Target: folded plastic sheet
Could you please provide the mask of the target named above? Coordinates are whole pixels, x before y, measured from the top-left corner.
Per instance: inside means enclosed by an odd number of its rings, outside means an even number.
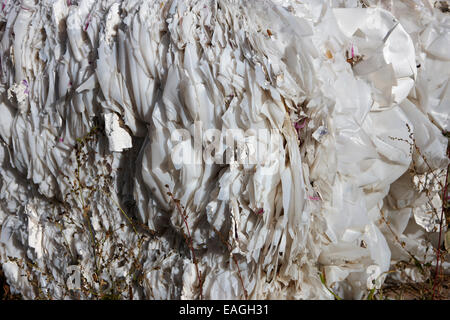
[[[376,108],[390,107],[394,104],[399,104],[406,98],[414,84],[417,73],[414,48],[413,42],[399,22],[391,13],[379,8],[357,8],[353,9],[333,9],[340,28],[345,35],[352,39],[352,47],[349,54],[364,57],[354,68],[355,75],[368,79],[374,85]]]
[[[436,225],[427,215],[429,203],[414,180],[446,167],[446,140],[439,131],[448,128],[448,94],[447,15],[426,6],[413,6],[412,1],[397,1],[390,7],[357,8],[358,1],[137,1],[55,1],[13,3],[9,0],[2,10],[0,111],[1,157],[0,258],[11,288],[31,299],[43,292],[55,298],[93,298],[92,292],[107,292],[103,285],[122,279],[132,289],[121,292],[121,297],[164,299],[173,298],[193,299],[201,296],[196,268],[183,235],[189,227],[201,274],[203,298],[211,299],[259,299],[333,299],[318,274],[325,274],[326,285],[345,298],[362,298],[370,288],[371,269],[381,275],[406,255],[382,220],[387,219],[409,251],[421,257],[429,249],[423,237]],[[202,129],[245,131],[244,143],[237,146],[238,155],[255,140],[267,151],[257,164],[239,162],[237,158],[224,164],[208,163],[196,158],[195,140]],[[75,267],[91,289],[75,297],[66,284]],[[271,139],[254,135],[250,129],[275,130],[282,141],[274,149]],[[183,130],[193,141],[182,145],[172,134]],[[195,156],[192,162],[177,162],[178,151]],[[100,120],[106,135],[96,135],[95,143],[89,142]],[[172,197],[178,199],[188,215],[180,215]],[[215,157],[225,159],[226,147],[222,142]],[[137,231],[130,222],[130,215],[141,225]],[[32,280],[21,276],[21,271],[31,271]],[[131,280],[136,272],[143,274],[136,282]],[[411,147],[412,137],[422,153]],[[439,206],[438,195],[430,205]],[[414,169],[416,178],[409,175],[409,169]]]
[[[104,115],[105,127],[105,132],[108,138],[110,152],[121,152],[125,149],[132,148],[132,139],[128,132],[120,126],[119,117],[114,113],[108,113]]]

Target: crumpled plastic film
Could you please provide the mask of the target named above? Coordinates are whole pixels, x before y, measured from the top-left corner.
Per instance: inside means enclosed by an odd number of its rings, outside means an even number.
[[[441,132],[448,129],[448,15],[424,1],[384,1],[190,0],[186,1],[46,0],[38,2],[5,0],[0,13],[0,177],[0,260],[11,289],[27,298],[84,299],[110,297],[141,299],[334,299],[330,290],[344,298],[361,299],[372,287],[373,274],[382,279],[396,262],[408,259],[411,253],[430,262],[435,258],[425,234],[436,232],[436,220],[427,213],[443,204],[439,196],[443,173],[448,163],[445,152],[447,141]],[[213,132],[243,134],[233,150]],[[214,142],[218,145],[210,163],[197,150],[206,149]],[[253,158],[255,145],[265,150],[256,161],[240,161]],[[278,133],[274,137],[257,134],[258,130]],[[76,277],[82,280],[79,288],[72,290]]]
[[[374,88],[376,106],[372,109],[387,107],[401,103],[407,96],[413,86],[417,72],[413,42],[402,26],[392,14],[380,8],[361,8],[347,9],[333,9],[339,26],[344,34],[352,40],[352,47],[349,55],[361,56],[362,60],[353,68],[355,75],[369,80]]]

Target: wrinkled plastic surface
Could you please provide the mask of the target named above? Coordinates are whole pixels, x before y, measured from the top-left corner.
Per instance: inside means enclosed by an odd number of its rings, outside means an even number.
[[[396,1],[389,7],[371,0],[373,8],[361,8],[358,1],[176,1],[45,0],[36,5],[33,1],[7,2],[1,12],[0,161],[1,165],[0,248],[1,262],[11,288],[29,299],[43,293],[56,298],[93,298],[90,290],[74,297],[66,283],[75,265],[93,291],[101,292],[101,284],[121,280],[132,289],[121,292],[122,297],[165,299],[200,297],[196,269],[183,235],[188,224],[203,280],[203,296],[208,299],[244,299],[245,291],[254,299],[333,299],[318,274],[325,273],[326,285],[345,298],[361,298],[370,288],[371,269],[386,273],[393,263],[409,258],[397,239],[403,241],[408,251],[432,261],[434,256],[425,240],[425,232],[432,232],[436,224],[429,216],[429,201],[418,181],[433,172],[436,184],[448,162],[445,153],[447,140],[440,132],[449,129],[449,16],[419,1]],[[186,129],[194,137],[196,120],[207,129],[278,129],[282,136],[281,151],[266,154],[262,164],[176,163],[172,153],[178,146],[170,137],[176,129]],[[76,146],[86,143],[98,119],[103,119],[106,136],[99,135],[89,154]],[[167,191],[183,205],[188,215],[183,220]],[[434,185],[431,205],[440,206],[439,189]],[[274,174],[264,174],[263,167],[275,161]],[[145,226],[134,231],[129,216]],[[23,276],[24,271],[32,272],[32,279]]]

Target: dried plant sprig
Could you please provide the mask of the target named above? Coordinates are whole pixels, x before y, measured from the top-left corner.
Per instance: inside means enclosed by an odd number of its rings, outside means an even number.
[[[193,247],[193,242],[188,224],[187,219],[187,214],[185,209],[183,209],[181,205],[179,200],[175,198],[172,192],[168,191],[167,194],[171,199],[174,203],[178,213],[179,213],[183,220],[186,228],[187,236],[183,231],[183,234],[185,238],[186,243],[190,249],[192,255],[192,259],[196,269],[197,277],[199,281],[200,300],[204,299],[203,298],[203,288],[202,290],[203,285],[202,280],[201,273],[198,266],[198,261],[196,257],[194,248]],[[166,188],[169,189],[169,185],[165,185]]]
[[[434,282],[433,287],[433,294],[432,298],[433,300],[436,294],[436,293],[438,278],[438,276],[440,269],[441,243],[442,234],[443,228],[443,222],[446,209],[446,205],[448,192],[448,178],[450,170],[450,163],[447,167],[445,186],[443,189],[442,200],[442,208],[439,226],[439,231],[438,244],[436,262],[436,266]],[[450,158],[450,145],[448,142],[447,149],[447,157]]]
[[[226,241],[221,233],[215,227],[211,225],[212,229],[217,233],[221,241],[226,247],[229,251],[232,258],[237,268],[237,271],[238,277],[241,283],[241,285],[243,289],[245,299],[248,300],[248,294],[243,280],[238,262],[236,256],[232,253],[232,249],[230,244]]]

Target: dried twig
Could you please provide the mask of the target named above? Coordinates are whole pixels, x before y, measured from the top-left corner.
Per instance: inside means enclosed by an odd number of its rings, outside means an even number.
[[[243,279],[241,273],[239,265],[237,259],[233,253],[232,254],[232,249],[230,244],[224,239],[222,234],[213,226],[211,226],[216,233],[218,234],[221,241],[227,248],[228,249],[235,264],[236,264],[238,276],[240,280],[244,292],[244,296],[247,301],[248,299],[248,294],[246,288],[245,288]]]
[[[439,227],[439,231],[438,246],[437,250],[436,267],[434,280],[433,285],[433,292],[432,299],[433,301],[436,293],[438,277],[440,267],[441,243],[443,224],[444,217],[444,213],[446,208],[447,196],[448,184],[448,180],[450,165],[448,165],[446,174],[445,187],[443,188],[442,201],[442,208]],[[450,146],[448,143],[447,150],[447,157],[450,158]]]
[[[196,269],[197,276],[199,281],[200,299],[201,300],[203,299],[203,295],[202,288],[203,284],[202,282],[201,273],[198,267],[198,260],[197,260],[193,246],[193,242],[190,231],[187,221],[187,216],[186,211],[182,209],[180,202],[180,200],[176,199],[175,198],[173,194],[169,191],[167,193],[175,204],[176,208],[178,212],[181,216],[184,222],[186,228],[187,234],[187,235],[183,232],[184,238],[185,236],[186,243],[190,249],[192,254],[192,258]],[[166,185],[165,185],[167,189],[170,186]]]

